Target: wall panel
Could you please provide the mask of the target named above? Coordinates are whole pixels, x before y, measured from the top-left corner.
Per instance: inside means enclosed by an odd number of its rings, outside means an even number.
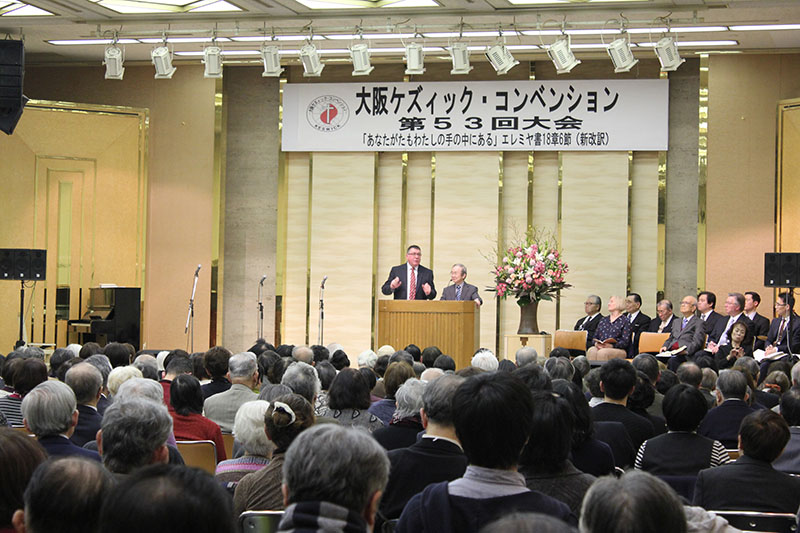
[[[283,342],[289,344],[304,344],[306,340],[306,330],[307,296],[308,240],[310,236],[308,230],[308,219],[310,206],[309,189],[309,168],[310,156],[306,153],[286,153],[286,167],[288,186],[287,215],[287,228],[285,290],[283,298]]]
[[[640,294],[643,300],[642,311],[651,316],[655,316],[657,283],[658,239],[658,152],[633,152],[631,187],[631,290]],[[673,296],[676,313],[680,296]]]
[[[583,305],[586,295],[593,293],[600,295],[603,301],[603,314],[607,314],[606,302],[611,294],[623,296],[626,288],[627,262],[628,152],[609,152],[577,153],[564,152],[562,157],[563,163],[562,216],[562,240],[563,254],[571,269],[567,279],[574,287],[564,293],[560,310],[563,325],[571,327],[579,317],[584,316]]]

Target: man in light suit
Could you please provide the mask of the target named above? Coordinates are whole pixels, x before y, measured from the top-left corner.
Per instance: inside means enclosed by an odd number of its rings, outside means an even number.
[[[410,245],[407,250],[407,263],[392,267],[388,278],[381,288],[382,293],[386,295],[393,294],[395,300],[433,300],[437,294],[433,279],[433,272],[429,269],[420,265],[421,257],[421,249],[416,245]],[[415,279],[415,283],[409,283]]]
[[[695,314],[697,299],[691,295],[687,295],[680,301],[680,310],[683,317],[679,320],[673,320],[670,335],[661,348],[661,352],[672,350],[685,346],[686,350],[673,356],[668,363],[668,368],[675,372],[680,365],[687,361],[687,357],[695,353],[702,347],[705,337],[704,322]]]
[[[637,293],[629,293],[625,299],[626,315],[631,324],[632,341],[628,348],[628,353],[629,357],[635,357],[638,353],[639,339],[642,331],[646,331],[651,321],[650,317],[640,311],[642,303],[641,296]]]
[[[206,399],[204,403],[204,415],[219,425],[223,432],[232,432],[236,413],[242,404],[251,401],[258,399],[258,395],[251,390],[258,384],[259,379],[257,362],[254,354],[250,352],[244,352],[233,355],[229,360],[229,370],[227,376],[232,385],[227,391],[213,395]]]
[[[483,302],[478,293],[478,288],[465,282],[467,271],[466,267],[462,264],[456,263],[451,269],[450,276],[453,284],[446,287],[445,288],[440,299],[445,300],[465,301],[474,300],[479,307]]]

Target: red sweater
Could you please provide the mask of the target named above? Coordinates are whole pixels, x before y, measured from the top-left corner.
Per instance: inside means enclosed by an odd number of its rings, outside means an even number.
[[[173,430],[176,440],[181,441],[210,440],[215,443],[217,456],[217,463],[227,459],[221,431],[219,426],[209,419],[199,414],[181,415],[174,411],[169,412],[173,418]]]

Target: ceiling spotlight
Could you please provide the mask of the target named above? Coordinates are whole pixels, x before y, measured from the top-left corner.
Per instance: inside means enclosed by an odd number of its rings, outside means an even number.
[[[315,46],[308,41],[300,50],[300,58],[303,65],[305,77],[319,77],[324,67],[320,60],[319,55]]]
[[[607,51],[615,68],[615,73],[627,72],[638,63],[631,50],[630,43],[627,33],[623,33],[623,35],[609,43]]]
[[[505,45],[501,44],[496,44],[487,48],[485,54],[491,64],[496,71],[498,75],[505,75],[510,69],[519,64],[519,61],[515,59]]]
[[[469,58],[469,52],[467,44],[464,42],[456,42],[451,45],[449,49],[453,67],[451,71],[451,75],[467,74],[474,68],[470,65]]]
[[[655,44],[654,48],[661,65],[661,70],[665,72],[677,70],[681,64],[685,62],[685,59],[681,58],[678,51],[676,43],[672,37],[667,36],[662,38]]]
[[[124,58],[124,51],[121,49],[115,43],[105,48],[103,65],[106,66],[105,79],[122,80],[125,70],[123,66]]]
[[[418,43],[411,43],[405,46],[405,59],[407,67],[405,71],[405,75],[420,75],[425,72],[424,61],[424,50],[422,45]]]
[[[204,78],[222,78],[222,66],[221,49],[213,44],[204,49],[202,62],[204,65]]]
[[[353,65],[353,69],[352,76],[362,76],[370,74],[374,70],[374,66],[370,65],[369,48],[366,43],[358,43],[350,46],[350,54]]]
[[[151,58],[156,70],[155,79],[171,79],[176,69],[172,64],[172,56],[167,46],[163,45],[154,49],[151,53]]]
[[[570,72],[576,66],[582,62],[574,56],[570,48],[571,41],[568,35],[563,38],[558,40],[551,45],[547,47],[547,53],[556,68],[557,74],[562,74]]]
[[[278,46],[270,45],[262,45],[260,52],[265,71],[262,73],[262,77],[279,77],[284,69],[281,67]]]

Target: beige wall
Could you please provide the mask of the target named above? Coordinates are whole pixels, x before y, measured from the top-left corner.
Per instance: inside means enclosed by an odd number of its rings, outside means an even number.
[[[187,337],[183,334],[194,269],[202,264],[195,302],[195,350],[208,348],[209,324],[213,182],[214,125],[214,80],[203,79],[201,66],[180,65],[172,80],[154,80],[152,66],[126,67],[124,81],[104,80],[102,67],[48,68],[27,67],[25,89],[27,96],[38,99],[148,108],[150,112],[148,156],[147,242],[143,338],[146,347],[156,349],[186,348]],[[132,201],[130,198],[115,198],[116,202]],[[106,209],[113,214],[113,204]]]
[[[757,290],[762,296],[761,314],[772,316],[772,292],[763,287],[763,253],[774,250],[776,121],[778,100],[800,96],[800,54],[788,55],[712,55],[709,59],[709,95],[706,288],[719,296],[731,291]],[[800,249],[800,243],[792,248]]]

